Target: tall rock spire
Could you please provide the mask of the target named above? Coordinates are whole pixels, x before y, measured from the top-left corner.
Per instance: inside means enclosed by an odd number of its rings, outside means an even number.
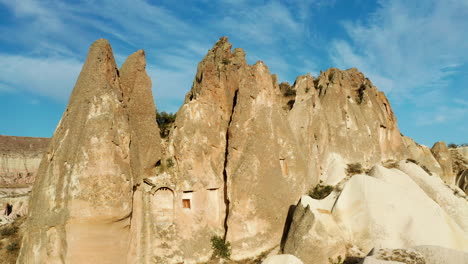
[[[132,190],[133,182],[130,163],[130,134],[129,118],[125,107],[118,73],[110,45],[105,39],[99,39],[91,46],[88,56],[72,93],[69,103],[53,136],[48,150],[42,160],[32,194],[26,234],[23,241],[18,263],[117,263],[126,258],[129,241],[130,216],[132,211]]]

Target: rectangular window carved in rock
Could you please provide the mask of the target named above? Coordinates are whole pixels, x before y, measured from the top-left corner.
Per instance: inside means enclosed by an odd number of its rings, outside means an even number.
[[[190,199],[184,199],[182,201],[183,205],[183,209],[184,208],[190,209],[191,207]]]

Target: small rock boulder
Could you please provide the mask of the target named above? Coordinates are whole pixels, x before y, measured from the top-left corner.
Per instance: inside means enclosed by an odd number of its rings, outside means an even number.
[[[346,252],[345,242],[342,236],[342,232],[336,223],[330,211],[324,208],[319,201],[307,196],[303,196],[296,207],[286,241],[284,247],[284,253],[292,254],[301,258],[305,264],[317,264],[328,263],[329,258],[336,259],[340,256],[344,259]]]

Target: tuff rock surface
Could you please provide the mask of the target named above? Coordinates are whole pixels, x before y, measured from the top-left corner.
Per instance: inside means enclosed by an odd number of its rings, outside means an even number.
[[[107,40],[97,40],[91,47],[89,53],[65,111],[39,167],[38,174],[32,193],[27,224],[27,232],[23,240],[18,263],[121,263],[127,256],[130,234],[130,218],[132,211],[132,189],[133,185],[130,157],[131,130],[129,123],[129,116],[125,107],[118,73],[110,45]]]
[[[345,256],[353,247],[367,253],[373,247],[402,248],[426,244],[467,251],[466,203],[466,196],[454,194],[458,187],[448,186],[442,180],[452,180],[444,148],[430,149],[402,136],[387,98],[357,69],[342,70],[331,68],[315,78],[309,75],[299,76],[294,84],[278,83],[277,79],[261,61],[248,66],[243,49],[234,49],[224,36],[214,46],[199,64],[194,80],[167,138],[161,138],[156,121],[156,110],[151,91],[151,81],[145,71],[144,51],[137,51],[117,70],[110,45],[103,39],[93,44],[62,119],[41,162],[33,189],[26,229],[18,263],[197,263],[209,261],[213,252],[211,238],[216,235],[230,242],[232,260],[253,258],[280,246],[283,251],[300,257],[304,263],[327,263],[329,257]],[[302,196],[320,182],[334,186],[332,193],[321,201]],[[350,163],[359,163],[365,170],[356,176],[346,171]]]
[[[441,141],[440,142],[436,142],[431,149],[431,151],[433,154],[435,158],[440,165],[442,169],[442,173],[441,178],[448,184],[455,184],[455,180],[456,180],[453,174],[452,167],[452,163],[451,154],[445,142]]]
[[[3,187],[14,187],[19,185],[23,187],[28,185],[32,185],[34,181],[38,167],[43,155],[47,148],[50,139],[46,138],[19,137],[11,136],[6,136],[0,135],[0,185]]]

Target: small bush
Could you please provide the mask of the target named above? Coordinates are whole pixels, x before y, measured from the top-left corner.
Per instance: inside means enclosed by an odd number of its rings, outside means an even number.
[[[173,123],[174,123],[176,118],[176,114],[172,113],[162,112],[156,112],[156,120],[158,124],[160,131],[160,135],[162,138],[166,138],[169,134]]]
[[[358,104],[361,104],[363,102],[364,96],[364,92],[366,88],[367,87],[363,84],[361,84],[360,88],[358,90],[358,95],[356,99]]]
[[[296,90],[293,89],[290,84],[286,82],[283,82],[279,84],[279,87],[281,91],[283,94],[283,96],[288,97],[296,96]]]
[[[348,176],[351,176],[356,174],[360,174],[364,172],[362,165],[359,163],[351,163],[353,164],[348,164],[347,167],[346,172]]]
[[[19,250],[20,246],[19,248],[19,243],[17,242],[13,242],[11,243],[8,245],[7,245],[6,249],[11,252],[14,251],[15,251]]]
[[[341,256],[338,256],[336,261],[331,258],[328,259],[330,264],[343,264],[343,261]]]
[[[1,229],[0,233],[2,237],[8,237],[13,235],[17,233],[18,229],[17,227],[6,227],[2,229]]]
[[[296,91],[291,88],[287,90],[286,91],[284,94],[284,96],[288,97],[292,96],[295,96],[296,95]]]
[[[223,58],[222,60],[222,64],[226,65],[230,63],[231,61],[227,58]]]
[[[310,89],[311,88],[307,87],[306,86],[305,93],[308,93]]]
[[[416,164],[419,164],[419,162],[413,159],[409,158],[405,161],[414,163]]]
[[[322,185],[321,182],[313,188],[308,194],[309,196],[315,199],[319,199],[320,200],[326,198],[333,190],[333,186],[327,185]]]
[[[212,257],[215,258],[220,258],[229,259],[231,254],[230,249],[230,242],[226,242],[224,239],[219,236],[216,235],[211,238],[213,253]]]
[[[389,160],[385,162],[384,161],[383,166],[389,169],[396,168],[398,168],[398,162],[397,162],[393,160]]]
[[[174,163],[172,159],[170,158],[166,160],[167,167],[170,168],[174,166]]]

